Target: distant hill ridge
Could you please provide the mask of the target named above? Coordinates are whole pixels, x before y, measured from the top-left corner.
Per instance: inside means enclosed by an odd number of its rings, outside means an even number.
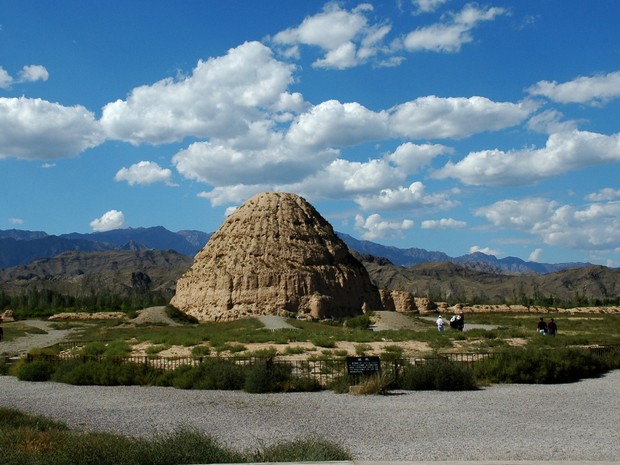
[[[161,226],[149,227],[119,229],[105,232],[64,234],[57,236],[48,234],[42,231],[12,230],[0,230],[0,268],[4,268],[27,264],[32,260],[53,257],[63,252],[70,251],[92,252],[110,250],[173,250],[181,254],[194,257],[207,242],[212,234],[194,230],[170,231]],[[591,265],[588,263],[570,263],[550,264],[525,261],[516,257],[499,258],[479,252],[458,257],[449,257],[446,253],[415,248],[403,249],[357,239],[347,234],[337,233],[349,248],[359,253],[388,259],[392,264],[407,267],[424,263],[435,263],[446,262],[458,264],[468,269],[481,271],[494,274],[546,274],[570,268],[577,268]]]

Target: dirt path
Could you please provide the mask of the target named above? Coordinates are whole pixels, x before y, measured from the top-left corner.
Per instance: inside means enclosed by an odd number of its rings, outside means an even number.
[[[375,322],[371,327],[372,330],[377,331],[392,330],[407,329],[411,329],[416,326],[414,320],[401,313],[390,311],[375,311],[374,314],[375,318]]]
[[[4,326],[5,334],[10,331],[12,325],[24,325],[40,329],[47,332],[39,334],[28,334],[13,341],[8,342],[4,341],[0,342],[0,354],[11,356],[20,356],[25,354],[30,350],[34,348],[44,348],[61,342],[71,333],[76,330],[75,328],[58,330],[53,328],[53,323],[41,320],[22,320],[24,321],[5,323]]]
[[[3,323],[5,334],[11,330],[11,325],[29,326],[35,328],[45,331],[45,333],[33,333],[9,342],[4,341],[0,342],[0,354],[11,357],[24,355],[30,350],[34,348],[44,348],[54,345],[63,341],[72,333],[78,330],[78,328],[62,329],[54,329],[55,322],[40,320],[20,320],[22,321]],[[131,321],[131,325],[163,324],[173,326],[180,325],[165,314],[165,306],[148,308],[140,311],[138,317]]]
[[[265,326],[265,329],[275,330],[278,329],[298,329],[288,323],[285,318],[278,316],[272,316],[264,315],[258,317],[259,321]]]
[[[173,326],[179,326],[179,324],[166,315],[165,306],[158,306],[156,307],[151,307],[140,311],[138,316],[135,319],[131,320],[131,324],[136,325],[161,324]]]

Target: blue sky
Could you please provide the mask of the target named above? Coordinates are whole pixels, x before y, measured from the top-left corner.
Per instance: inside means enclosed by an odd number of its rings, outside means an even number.
[[[162,1],[0,0],[0,229],[42,230],[52,234],[157,226],[214,232],[231,211],[257,192],[272,191],[296,192],[314,204],[338,231],[382,244],[442,251],[456,257],[474,251],[551,263],[581,261],[620,267],[620,71],[620,1],[506,0],[474,3],[451,0],[410,0],[371,2],[261,1]]]

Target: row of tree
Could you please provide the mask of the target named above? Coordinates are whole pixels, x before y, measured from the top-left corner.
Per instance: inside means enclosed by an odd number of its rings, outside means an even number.
[[[12,309],[20,317],[46,316],[65,311],[86,311],[90,312],[103,311],[126,311],[137,310],[153,306],[166,305],[173,295],[167,295],[160,292],[132,293],[121,295],[104,291],[78,296],[69,295],[46,289],[41,290],[34,288],[25,292],[14,295],[8,294],[3,291],[0,292],[0,310]]]

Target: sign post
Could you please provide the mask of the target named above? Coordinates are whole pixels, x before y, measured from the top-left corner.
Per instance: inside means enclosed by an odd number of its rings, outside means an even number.
[[[346,357],[347,367],[347,371],[349,375],[362,376],[369,376],[380,372],[380,358],[377,356],[364,356],[360,357]]]

